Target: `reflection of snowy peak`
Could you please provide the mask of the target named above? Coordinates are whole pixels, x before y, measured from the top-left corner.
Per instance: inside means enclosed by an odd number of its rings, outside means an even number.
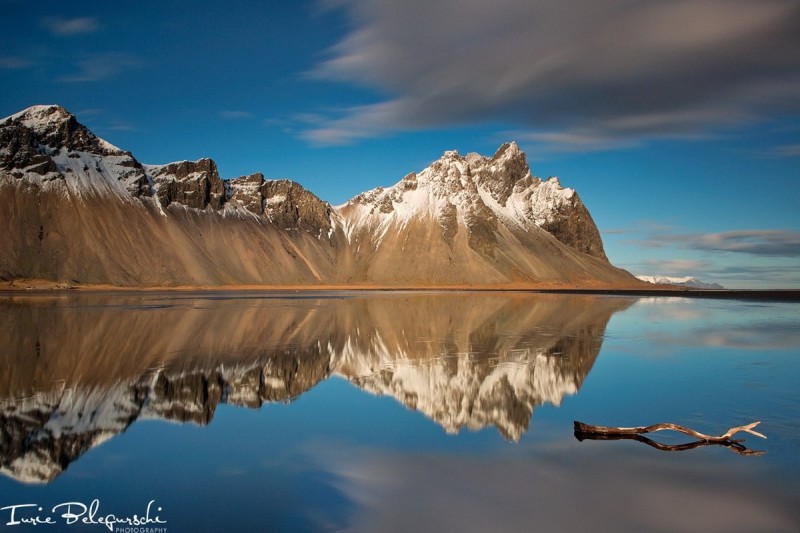
[[[369,392],[395,397],[406,407],[420,411],[450,432],[494,426],[508,439],[517,440],[528,428],[534,408],[543,403],[559,404],[564,396],[576,392],[598,356],[606,324],[613,313],[630,305],[629,299],[513,293],[424,293],[373,294],[265,296],[245,293],[231,298],[222,293],[169,295],[142,293],[18,296],[0,301],[0,340],[8,371],[0,375],[0,472],[25,482],[49,482],[89,449],[126,430],[135,420],[150,419],[209,424],[221,403],[252,408],[293,399],[335,373]]]
[[[409,408],[424,413],[450,433],[457,433],[465,427],[475,431],[494,424],[505,438],[517,441],[528,428],[534,408],[544,402],[559,406],[564,396],[576,393],[598,354],[600,343],[597,330],[584,330],[582,339],[572,340],[545,335],[534,342],[529,339],[510,339],[497,347],[496,355],[488,356],[484,352],[474,353],[460,351],[454,347],[443,346],[441,351],[430,357],[420,358],[414,354],[389,352],[379,343],[366,353],[350,353],[346,350],[334,356],[334,373],[339,373],[361,388],[375,394],[392,396]]]
[[[405,360],[382,364],[377,370],[370,367],[352,370],[355,374],[348,377],[353,383],[372,393],[394,397],[410,408],[424,413],[439,424],[449,433],[458,433],[464,426],[474,431],[494,424],[505,437],[517,441],[527,429],[534,408],[543,403],[559,405],[563,396],[575,393],[580,385],[569,370],[561,369],[562,359],[528,354],[521,360],[504,360],[489,364],[485,361],[474,361],[467,355],[453,355],[454,361],[428,360],[416,362]]]
[[[296,369],[296,360],[270,360],[263,365],[227,366],[205,371],[174,373],[159,371],[129,382],[116,383],[108,389],[88,388],[65,389],[38,394],[31,398],[7,401],[0,409],[0,416],[4,437],[0,443],[0,472],[25,483],[46,483],[53,479],[82,454],[125,430],[138,419],[154,419],[209,424],[219,403],[258,408],[266,401],[284,401],[303,392],[325,377],[327,365],[312,360],[300,373]]]
[[[136,416],[139,409],[126,386],[115,386],[110,389],[62,390],[41,393],[23,400],[5,403],[0,409],[3,433],[0,449],[2,456],[0,472],[25,483],[40,483],[52,480],[75,458],[87,450],[104,442],[125,429]]]

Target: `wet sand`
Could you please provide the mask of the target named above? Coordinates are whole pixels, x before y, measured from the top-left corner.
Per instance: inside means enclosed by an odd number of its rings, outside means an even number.
[[[641,297],[678,297],[800,302],[800,290],[792,289],[701,289],[664,285],[637,284],[632,286],[602,286],[595,284],[569,286],[550,283],[533,284],[529,283],[444,285],[380,285],[362,284],[340,285],[229,285],[199,286],[119,286],[107,284],[75,284],[37,279],[20,279],[0,282],[0,292],[89,292],[299,292],[376,291],[421,291],[528,292],[574,294],[614,295]]]

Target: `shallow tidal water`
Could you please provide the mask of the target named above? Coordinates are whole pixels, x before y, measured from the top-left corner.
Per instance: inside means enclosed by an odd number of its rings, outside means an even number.
[[[800,520],[800,314],[799,304],[729,300],[509,293],[291,292],[128,293],[19,293],[0,295],[0,527],[13,531],[634,531],[798,531]],[[573,433],[573,420],[599,425],[636,426],[672,421],[711,435],[757,420],[767,440],[741,433],[748,455],[724,446],[702,446],[682,451],[662,451],[635,440],[578,440]],[[671,447],[693,439],[664,431],[651,438]]]

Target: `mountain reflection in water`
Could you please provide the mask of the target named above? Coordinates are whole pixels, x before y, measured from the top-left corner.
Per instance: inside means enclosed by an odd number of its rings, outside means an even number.
[[[517,441],[528,428],[534,408],[543,403],[559,404],[563,397],[577,392],[596,360],[610,316],[632,304],[630,299],[581,296],[434,293],[350,294],[181,293],[121,293],[56,296],[25,295],[0,298],[0,345],[4,350],[0,394],[0,472],[20,481],[39,484],[51,481],[84,452],[122,432],[137,419],[155,419],[209,424],[219,403],[257,408],[266,402],[289,401],[334,374],[371,393],[392,396],[410,409],[421,411],[450,433],[494,425],[506,439]]]

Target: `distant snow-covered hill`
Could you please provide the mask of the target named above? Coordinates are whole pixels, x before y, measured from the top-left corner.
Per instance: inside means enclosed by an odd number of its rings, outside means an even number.
[[[654,284],[660,284],[682,286],[702,289],[721,290],[726,289],[722,285],[715,283],[707,283],[693,277],[675,277],[655,275],[656,276],[640,275],[637,278],[643,281]]]

